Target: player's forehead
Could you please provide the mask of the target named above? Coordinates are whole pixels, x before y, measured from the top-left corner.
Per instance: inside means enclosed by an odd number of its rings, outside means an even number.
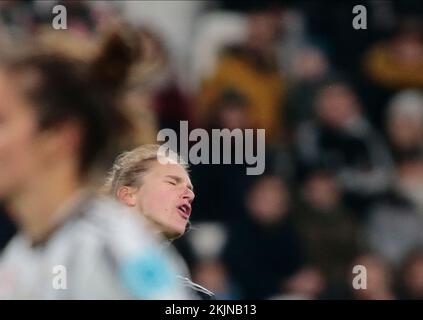
[[[150,171],[154,177],[171,177],[179,179],[185,182],[187,182],[191,183],[191,181],[189,175],[187,171],[181,164],[175,163],[171,163],[163,164],[159,162],[155,162],[152,167]]]

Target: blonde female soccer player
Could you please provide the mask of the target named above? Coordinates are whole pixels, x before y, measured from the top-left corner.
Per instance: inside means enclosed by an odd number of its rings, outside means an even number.
[[[188,168],[177,154],[168,150],[169,154],[165,155],[160,149],[160,145],[145,145],[124,153],[117,158],[109,174],[103,191],[113,196],[126,205],[135,209],[149,220],[152,230],[171,240],[182,236],[189,227],[189,221],[192,211],[192,203],[195,196],[190,178],[187,170]],[[206,289],[191,282],[188,278],[180,276],[183,283],[203,298],[208,299],[214,296]]]

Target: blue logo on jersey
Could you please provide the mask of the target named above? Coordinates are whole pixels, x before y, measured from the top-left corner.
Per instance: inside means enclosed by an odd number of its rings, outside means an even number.
[[[142,254],[125,262],[121,268],[121,273],[125,287],[137,298],[148,299],[157,299],[164,298],[165,294],[170,293],[175,290],[176,280],[176,276],[172,271],[172,269],[169,264],[169,260],[161,253],[150,249]]]

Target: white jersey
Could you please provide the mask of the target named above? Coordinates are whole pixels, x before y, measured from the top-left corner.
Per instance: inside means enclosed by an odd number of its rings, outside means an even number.
[[[44,243],[33,245],[22,234],[18,234],[5,249],[0,260],[0,299],[189,299],[194,298],[186,287],[182,286],[177,277],[183,273],[176,253],[161,245],[162,240],[156,238],[148,228],[145,220],[130,209],[110,199],[90,196],[79,202],[73,211]]]

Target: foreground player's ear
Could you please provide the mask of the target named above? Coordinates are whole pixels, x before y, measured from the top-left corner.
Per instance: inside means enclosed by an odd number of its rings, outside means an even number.
[[[117,197],[119,200],[121,202],[131,207],[134,207],[136,204],[136,200],[135,193],[132,187],[123,186],[119,188],[117,192]]]

